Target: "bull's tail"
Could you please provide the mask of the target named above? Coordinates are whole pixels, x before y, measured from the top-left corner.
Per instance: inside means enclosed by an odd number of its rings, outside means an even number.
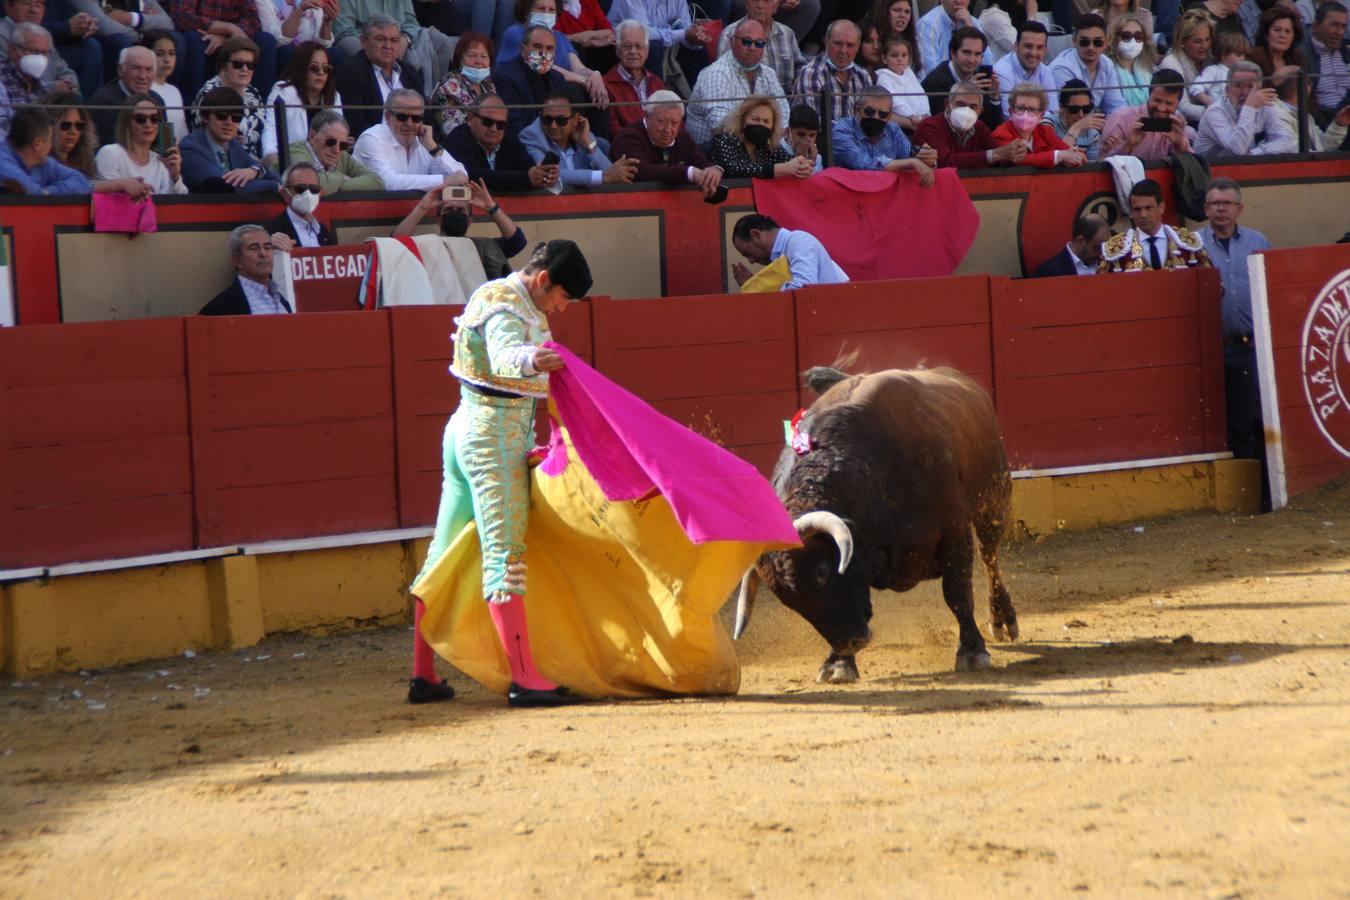
[[[804,373],[804,380],[807,387],[817,395],[822,395],[836,384],[850,377],[846,372],[830,367],[817,366],[810,369]]]

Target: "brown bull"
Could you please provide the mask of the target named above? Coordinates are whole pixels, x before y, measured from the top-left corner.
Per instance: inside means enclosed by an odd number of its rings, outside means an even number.
[[[819,681],[844,682],[857,680],[855,654],[870,642],[871,589],[907,591],[923,580],[941,578],[944,598],[960,626],[956,670],[986,669],[991,661],[974,616],[972,577],[975,537],[988,573],[991,628],[996,639],[1013,640],[1018,636],[1016,613],[999,574],[999,554],[1011,493],[1010,474],[991,399],[979,385],[955,369],[893,370],[853,377],[835,369],[815,368],[806,374],[807,386],[820,395],[799,423],[799,431],[809,435],[810,449],[803,453],[785,449],[772,480],[804,543],[802,549],[765,553],[742,581],[734,634],[738,638],[747,626],[760,578],[789,607],[807,619],[833,648],[819,675]]]

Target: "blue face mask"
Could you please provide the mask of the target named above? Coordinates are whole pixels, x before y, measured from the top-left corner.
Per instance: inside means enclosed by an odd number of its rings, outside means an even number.
[[[485,80],[491,75],[491,68],[479,68],[464,66],[461,69],[461,73],[470,83],[477,84]]]
[[[539,12],[535,12],[530,15],[528,24],[535,26],[540,26],[552,29],[556,22],[556,14]]]

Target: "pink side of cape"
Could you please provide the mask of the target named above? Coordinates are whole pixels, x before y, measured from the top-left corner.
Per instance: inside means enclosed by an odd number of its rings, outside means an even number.
[[[714,541],[737,541],[800,544],[792,522],[770,484],[753,466],[671,419],[600,374],[561,345],[547,344],[564,358],[564,369],[550,373],[550,393],[580,459],[610,501],[638,500],[656,490],[666,498],[686,535],[696,544]],[[556,477],[567,465],[566,451],[556,430],[551,438],[549,455],[542,465],[543,473]]]

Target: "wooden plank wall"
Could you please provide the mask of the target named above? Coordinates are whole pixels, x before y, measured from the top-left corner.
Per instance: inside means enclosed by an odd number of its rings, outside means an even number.
[[[168,319],[131,322],[40,326],[0,330],[0,568],[191,549],[194,545],[190,440],[185,365],[184,319]]]
[[[953,366],[994,391],[989,302],[989,276],[978,275],[952,278],[914,279],[811,287],[796,291],[799,360],[803,370],[812,366],[829,365],[846,353],[858,352],[857,372],[897,368]]]
[[[783,445],[782,418],[790,418],[799,405],[793,296],[789,293],[686,297],[675,300],[597,300],[594,304],[595,368],[672,418],[713,439],[768,473]]]
[[[991,285],[996,397],[1004,438],[1013,467],[1040,468],[1185,455],[1226,449],[1217,274],[1192,270],[1184,273],[1141,273],[1072,283],[1083,290],[1065,290],[1065,278],[1020,280],[994,278]]]
[[[186,320],[198,532],[200,546],[395,528],[398,524],[391,341],[388,312],[362,314],[322,313],[289,317],[199,317]]]

